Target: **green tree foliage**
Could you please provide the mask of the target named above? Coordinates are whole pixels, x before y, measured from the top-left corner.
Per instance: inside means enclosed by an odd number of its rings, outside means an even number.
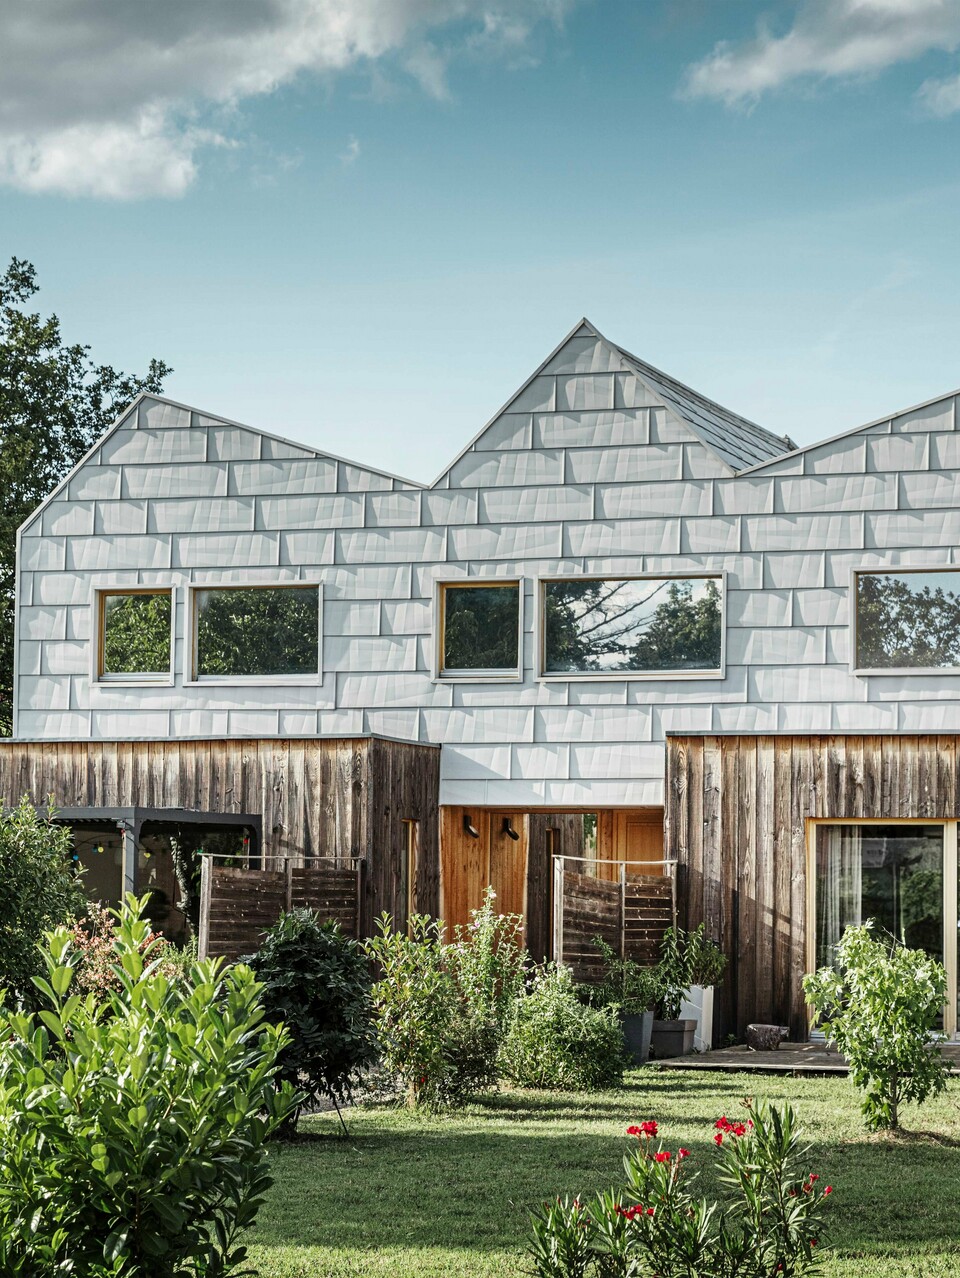
[[[907,668],[940,668],[960,666],[960,596],[939,586],[935,588],[917,583],[920,574],[898,577],[891,574],[861,574],[857,580],[857,664],[862,669]]]
[[[512,670],[518,666],[519,640],[519,607],[518,588],[514,586],[494,586],[466,587],[446,587],[444,594],[444,642],[443,667],[447,670]]]
[[[312,586],[274,589],[218,589],[200,592],[198,596],[197,627],[197,674],[211,676],[256,676],[318,674],[319,650],[318,587]]]
[[[56,315],[46,319],[25,309],[38,288],[33,265],[15,257],[0,279],[0,492],[4,493],[0,509],[0,732],[10,734],[12,722],[13,618],[16,530],[113,420],[141,391],[159,392],[171,370],[162,361],[151,360],[145,377],[123,374],[106,365],[97,365],[89,358],[89,346],[64,344]]]
[[[942,965],[919,950],[906,948],[893,938],[874,938],[872,919],[862,926],[848,928],[836,948],[837,967],[824,967],[804,978],[804,992],[826,1035],[849,1060],[852,1081],[863,1092],[862,1109],[867,1126],[873,1130],[899,1127],[900,1109],[905,1102],[919,1103],[945,1090],[946,1068],[933,1032],[947,995],[946,973]]]
[[[285,1024],[290,1039],[280,1055],[277,1082],[287,1081],[302,1092],[302,1105],[312,1104],[324,1096],[337,1104],[348,1102],[363,1070],[377,1060],[369,963],[362,944],[345,935],[335,922],[322,922],[311,910],[297,909],[284,914],[269,930],[259,950],[248,961],[263,986],[261,997],[268,1020]],[[290,1127],[296,1127],[300,1107],[290,1115]]]
[[[545,595],[546,670],[559,672],[590,671],[661,671],[718,668],[721,662],[721,591],[714,581],[646,579],[549,582]]]
[[[72,834],[69,828],[53,823],[49,814],[43,817],[25,797],[16,808],[0,810],[0,988],[7,988],[10,997],[32,1004],[35,997],[33,978],[41,973],[43,967],[38,947],[47,931],[86,913],[87,901],[80,882],[71,869]]]
[[[71,934],[64,928],[50,934],[44,956],[47,977],[37,980],[44,1006],[36,1016],[0,1011],[0,1273],[35,1278],[58,1278],[68,1274],[96,1278],[219,1278],[235,1271],[246,1257],[237,1235],[254,1221],[270,1182],[264,1143],[296,1102],[290,1086],[274,1087],[274,1071],[286,1035],[265,1022],[258,987],[250,968],[237,964],[222,974],[217,959],[194,964],[188,974],[171,982],[154,956],[142,903],[131,896],[119,914],[114,944],[115,986],[103,1001],[75,993]]]
[[[103,646],[103,672],[113,674],[136,674],[168,672],[170,668],[171,618],[171,596],[168,591],[154,594],[110,594],[105,599]]]

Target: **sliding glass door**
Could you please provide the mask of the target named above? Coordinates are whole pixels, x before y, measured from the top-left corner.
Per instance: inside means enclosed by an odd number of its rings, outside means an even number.
[[[839,823],[817,822],[813,828],[809,941],[811,967],[833,963],[835,948],[845,929],[869,919],[907,946],[921,950],[946,965],[950,984],[950,999],[944,1011],[943,1028],[952,1035],[957,1028],[958,903],[956,823],[863,822]]]

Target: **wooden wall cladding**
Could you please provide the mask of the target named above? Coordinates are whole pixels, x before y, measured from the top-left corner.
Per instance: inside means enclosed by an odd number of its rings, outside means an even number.
[[[439,748],[365,736],[361,738],[222,739],[170,741],[0,742],[0,801],[12,806],[24,795],[44,807],[50,798],[60,808],[144,807],[261,815],[264,863],[271,868],[281,856],[298,861],[309,857],[364,858],[368,870],[361,925],[367,931],[382,909],[405,920],[406,897],[396,859],[405,846],[404,820],[419,822],[419,892],[425,908],[435,912],[439,895]]]
[[[809,819],[934,819],[960,816],[958,736],[874,736],[677,736],[668,740],[665,835],[667,855],[679,861],[678,899],[681,922],[690,928],[703,920],[728,957],[731,966],[717,994],[716,1036],[741,1031],[750,1020],[788,1024],[794,1037],[806,1035],[807,1020],[801,985],[806,966],[806,838]]]

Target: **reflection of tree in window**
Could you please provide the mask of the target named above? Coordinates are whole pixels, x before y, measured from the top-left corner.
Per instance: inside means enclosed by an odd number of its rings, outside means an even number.
[[[444,587],[443,670],[514,671],[518,668],[519,628],[519,590],[517,586],[452,587]]]
[[[319,669],[318,648],[318,618],[319,592],[317,586],[255,589],[219,589],[198,591],[196,598],[197,626],[197,650],[196,669],[198,676],[227,676],[316,675]]]
[[[960,666],[960,596],[936,581],[940,574],[912,574],[902,577],[886,574],[857,576],[857,664],[860,669],[909,668],[939,668]]]
[[[721,661],[721,591],[714,579],[642,580],[630,579],[550,582],[546,585],[544,600],[545,634],[545,669],[548,673],[633,672],[718,669]]]
[[[171,596],[169,592],[153,594],[107,594],[103,596],[103,674],[141,674],[170,672],[170,658]]]

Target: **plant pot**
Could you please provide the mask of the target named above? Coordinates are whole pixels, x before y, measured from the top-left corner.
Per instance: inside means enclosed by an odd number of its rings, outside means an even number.
[[[653,1021],[653,1011],[647,1011],[640,1013],[623,1015],[621,1019],[625,1051],[633,1064],[640,1065],[646,1062],[649,1056]]]
[[[651,1055],[656,1059],[662,1059],[690,1054],[694,1049],[694,1040],[697,1024],[695,1018],[669,1021],[653,1020],[651,1039]]]

